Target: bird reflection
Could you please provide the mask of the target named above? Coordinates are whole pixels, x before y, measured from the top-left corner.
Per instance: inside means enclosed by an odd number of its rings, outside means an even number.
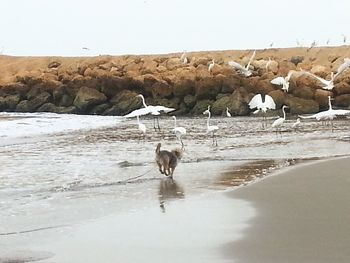
[[[183,188],[178,184],[177,185],[176,181],[171,178],[164,178],[164,179],[160,181],[159,192],[159,197],[160,207],[162,212],[166,212],[166,201],[168,201],[174,199],[181,199],[185,197]]]

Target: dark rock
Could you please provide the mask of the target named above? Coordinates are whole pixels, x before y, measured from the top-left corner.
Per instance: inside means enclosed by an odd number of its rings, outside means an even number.
[[[102,93],[94,89],[93,89],[86,87],[81,87],[78,92],[73,102],[76,107],[83,112],[89,108],[99,104],[104,103],[107,99],[107,97]]]
[[[336,106],[340,107],[344,107],[348,108],[350,105],[350,94],[346,94],[342,95],[335,97],[334,104]]]
[[[319,107],[318,103],[312,100],[307,100],[295,97],[289,96],[288,97],[286,103],[290,110],[290,113],[295,114],[315,113],[319,111]]]
[[[193,108],[195,106],[196,102],[196,98],[192,95],[186,95],[184,98],[184,102],[186,106],[186,107],[191,108]]]
[[[48,68],[58,68],[61,64],[61,63],[57,61],[52,61],[54,62],[49,63]]]
[[[32,108],[31,104],[29,100],[23,100],[19,102],[16,106],[16,112],[33,112],[33,106]]]
[[[72,106],[68,107],[57,107],[57,113],[64,114],[77,114],[79,112],[77,108],[75,106]]]
[[[333,93],[330,91],[329,91],[322,89],[317,89],[315,92],[314,100],[319,104],[320,109],[324,109],[325,110],[329,108],[329,103],[328,96],[329,96],[333,97]]]
[[[302,63],[304,59],[304,57],[302,56],[294,56],[290,59],[290,63],[291,62],[296,66],[300,63]]]
[[[268,93],[273,99],[276,105],[276,109],[278,109],[282,107],[284,105],[286,105],[287,95],[286,93],[281,90],[275,90],[273,91]]]
[[[113,105],[112,107],[106,110],[103,114],[106,115],[116,115],[121,116],[126,114],[136,109],[143,107],[142,101],[140,97],[135,97],[139,94],[138,93],[128,90],[123,90],[112,98],[110,101]]]
[[[52,103],[46,103],[44,104],[37,109],[37,112],[50,112],[57,113],[57,106]]]
[[[314,98],[314,89],[313,89],[309,87],[299,87],[292,90],[292,94],[297,97],[310,100]]]
[[[208,108],[208,105],[211,105],[215,102],[212,100],[199,100],[201,101],[197,101],[197,102],[193,108],[192,107],[191,114],[196,115],[202,115],[204,111]]]
[[[101,104],[94,107],[92,109],[89,113],[89,114],[96,115],[102,115],[107,109],[111,107],[111,105],[107,103],[103,103],[105,104]]]
[[[221,91],[221,83],[219,83],[214,79],[210,77],[207,78],[203,79],[201,79],[196,82],[195,91],[195,95],[197,99],[197,100],[210,99],[215,99],[217,94]]]
[[[8,107],[8,106],[4,97],[0,97],[0,111],[3,111],[7,109]]]
[[[8,109],[11,110],[15,110],[17,106],[17,105],[20,101],[21,97],[20,94],[16,94],[18,95],[11,95],[7,96],[4,98],[4,102],[6,103]]]

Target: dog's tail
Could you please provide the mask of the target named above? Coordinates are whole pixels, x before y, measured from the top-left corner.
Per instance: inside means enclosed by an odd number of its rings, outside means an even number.
[[[158,143],[157,147],[156,148],[156,152],[155,150],[156,154],[157,154],[161,153],[160,152],[161,143]]]

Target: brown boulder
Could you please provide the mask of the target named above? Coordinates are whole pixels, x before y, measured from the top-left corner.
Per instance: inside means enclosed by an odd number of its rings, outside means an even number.
[[[335,97],[334,104],[336,106],[340,107],[344,107],[349,108],[350,106],[350,94],[346,94],[342,95]]]
[[[81,87],[78,92],[74,100],[73,104],[79,109],[84,112],[86,110],[90,107],[100,104],[106,101],[107,97],[102,93],[94,89],[86,87]]]
[[[314,89],[311,88],[306,86],[298,86],[300,87],[296,87],[293,91],[292,89],[292,94],[297,97],[305,99],[313,99],[314,97]]]
[[[288,96],[286,101],[287,107],[288,105],[290,109],[290,113],[295,114],[301,114],[314,113],[319,111],[319,107],[318,103],[313,100],[307,100],[300,98],[296,97]]]
[[[281,90],[275,90],[273,91],[268,93],[273,99],[276,105],[276,109],[278,109],[282,107],[284,105],[286,105],[287,96],[286,92],[284,92]]]
[[[221,92],[221,88],[222,84],[221,82],[212,77],[208,77],[198,80],[195,84],[195,95],[197,99],[197,100],[210,99],[215,99],[217,94]]]
[[[110,102],[114,105],[109,109],[108,109],[103,113],[106,115],[124,115],[130,112],[139,108],[143,107],[142,101],[140,97],[137,97],[138,93],[128,90],[124,90],[114,96]]]
[[[182,63],[180,59],[181,58],[170,58],[166,61],[165,66],[168,70],[173,70],[177,68],[182,67],[183,64]]]
[[[320,109],[328,109],[329,105],[328,100],[328,96],[329,96],[333,97],[333,93],[330,91],[322,89],[316,89],[314,99],[319,105]]]
[[[191,114],[196,115],[202,115],[204,111],[208,108],[208,106],[213,104],[215,102],[212,100],[199,100],[199,102],[198,100],[193,108],[192,107]]]
[[[334,90],[336,94],[341,95],[346,94],[350,94],[350,84],[344,81],[342,81],[340,82],[335,84],[335,86],[333,90]]]

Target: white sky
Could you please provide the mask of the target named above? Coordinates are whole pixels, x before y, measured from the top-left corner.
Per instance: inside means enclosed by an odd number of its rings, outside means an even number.
[[[273,47],[283,47],[296,46],[296,39],[308,46],[314,40],[323,46],[329,38],[331,45],[342,45],[342,33],[347,36],[347,43],[350,44],[350,0],[344,0],[238,0],[117,0],[0,0],[0,53],[11,55],[51,55],[72,56],[108,54],[114,55],[127,54],[144,54],[207,50],[244,49],[253,49],[266,48],[273,42]],[[86,46],[91,50],[83,50]]]

